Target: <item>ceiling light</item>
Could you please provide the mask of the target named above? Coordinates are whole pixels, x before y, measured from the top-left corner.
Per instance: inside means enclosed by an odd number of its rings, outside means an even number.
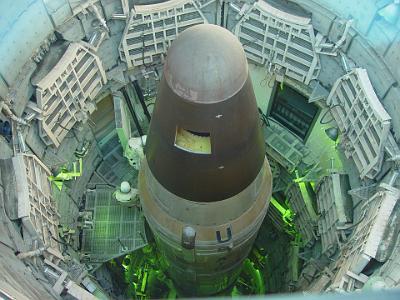
[[[326,128],[325,132],[328,137],[333,141],[336,142],[339,136],[339,132],[338,128],[334,127],[331,127],[327,129]]]
[[[395,0],[392,2],[384,6],[378,10],[378,15],[380,16],[388,22],[395,25],[399,21],[400,15],[400,0]]]

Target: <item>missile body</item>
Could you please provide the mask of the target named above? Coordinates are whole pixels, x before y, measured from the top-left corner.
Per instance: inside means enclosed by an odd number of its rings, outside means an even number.
[[[168,52],[148,134],[145,159],[141,165],[139,177],[139,189],[143,211],[160,250],[168,263],[168,273],[174,282],[180,294],[186,296],[203,296],[216,294],[233,286],[240,272],[242,261],[247,257],[267,210],[271,193],[272,176],[265,154],[265,145],[246,59],[242,46],[235,36],[225,29],[214,25],[198,25],[183,31],[173,43]]]

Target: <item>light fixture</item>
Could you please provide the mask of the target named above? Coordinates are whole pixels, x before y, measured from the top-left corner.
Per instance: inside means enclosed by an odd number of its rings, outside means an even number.
[[[332,141],[336,142],[339,136],[339,131],[337,127],[331,127],[327,129],[325,129],[326,136],[327,135]]]
[[[400,0],[394,0],[389,2],[389,4],[383,5],[377,12],[379,16],[380,16],[388,22],[395,25],[399,21],[400,15]]]

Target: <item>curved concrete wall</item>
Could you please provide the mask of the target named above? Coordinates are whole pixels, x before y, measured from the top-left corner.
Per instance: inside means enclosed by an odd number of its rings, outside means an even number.
[[[71,0],[23,0],[15,1],[5,0],[0,2],[0,9],[3,13],[0,22],[0,100],[6,99],[10,101],[12,108],[17,115],[22,115],[26,104],[34,93],[35,89],[31,83],[31,77],[38,72],[38,65],[42,66],[49,45],[54,42],[54,35],[67,41],[78,41],[89,38],[99,27],[95,15],[87,4],[95,4],[100,12],[105,18],[110,31],[109,36],[101,45],[97,53],[103,63],[106,72],[112,70],[120,62],[118,48],[125,25],[125,20],[111,17],[115,14],[123,14],[123,9],[120,0],[79,1]],[[293,1],[311,13],[314,28],[333,42],[338,41],[342,34],[347,20],[354,19],[349,33],[349,37],[341,49],[347,55],[349,65],[366,68],[375,91],[378,97],[392,118],[392,125],[396,140],[400,142],[400,67],[400,19],[394,24],[390,24],[378,15],[381,1],[371,0],[299,0]],[[320,55],[321,70],[318,80],[329,91],[336,79],[345,74],[341,57]],[[75,149],[78,142],[72,138],[65,147],[61,146],[57,151],[51,151],[50,157],[72,156],[71,149]],[[95,155],[92,162],[88,163],[92,168],[85,169],[85,178],[90,178],[99,157]],[[0,144],[0,155],[11,155],[10,149],[5,150],[6,144]],[[205,8],[207,15],[213,15],[213,4]],[[265,99],[268,95],[266,91],[260,89],[258,96]],[[84,182],[79,185],[80,189],[74,193],[79,194],[85,186]],[[38,146],[39,154],[45,153],[44,146]],[[252,66],[252,72],[257,75],[257,67]],[[37,135],[37,129],[32,129],[32,135]],[[117,78],[110,72],[107,77]]]

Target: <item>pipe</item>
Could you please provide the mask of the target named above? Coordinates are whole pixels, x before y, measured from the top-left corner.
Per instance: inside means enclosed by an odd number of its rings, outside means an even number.
[[[201,9],[209,5],[214,2],[215,2],[215,0],[211,0],[206,3],[200,5],[200,9]]]
[[[17,257],[22,260],[24,259],[33,257],[41,255],[46,249],[45,247],[41,247],[41,248],[34,250],[26,252],[22,252],[18,254],[17,253]]]
[[[145,115],[149,122],[150,122],[151,118],[151,116],[149,112],[145,103],[144,96],[141,88],[139,85],[138,81],[135,79],[133,82],[134,88],[138,97]]]
[[[392,175],[388,183],[389,186],[393,186],[395,182],[398,177],[400,172],[399,170],[395,170]]]
[[[254,283],[255,289],[255,293],[260,295],[265,294],[265,285],[260,273],[260,271],[254,267],[253,263],[248,259],[244,260],[243,271],[249,274],[252,278]]]
[[[340,52],[341,59],[343,68],[346,73],[347,73],[351,70],[350,69],[347,62],[346,57],[344,53]]]
[[[140,136],[142,136],[144,135],[137,116],[134,109],[132,104],[127,93],[126,88],[122,88],[121,91],[124,99],[127,105],[132,117],[136,127]]]
[[[235,12],[239,13],[240,12],[240,8],[236,5],[234,3],[230,2],[229,5]]]
[[[19,124],[24,125],[28,125],[26,121],[23,119],[16,116],[12,111],[7,103],[3,100],[4,101],[0,101],[0,112],[3,111],[7,117],[8,117],[12,120]]]
[[[96,5],[94,4],[93,4],[89,7],[91,7],[93,11],[96,16],[96,17],[104,28],[105,28],[108,33],[109,31],[109,29],[105,20],[100,13]]]
[[[127,16],[126,18],[126,15],[122,14],[113,14],[111,17],[111,19],[118,20],[126,20]]]
[[[17,128],[17,132],[18,142],[20,150],[22,153],[26,153],[27,151],[27,149],[25,141],[23,136],[22,133],[18,127]]]
[[[99,31],[95,31],[91,36],[89,40],[89,44],[93,45],[94,47],[95,45],[95,43],[98,37],[99,33]]]
[[[335,43],[335,47],[333,48],[333,52],[335,52],[343,45],[346,40],[351,24],[352,26],[353,20],[354,19],[351,19],[346,22],[346,23],[344,31],[340,39]]]

